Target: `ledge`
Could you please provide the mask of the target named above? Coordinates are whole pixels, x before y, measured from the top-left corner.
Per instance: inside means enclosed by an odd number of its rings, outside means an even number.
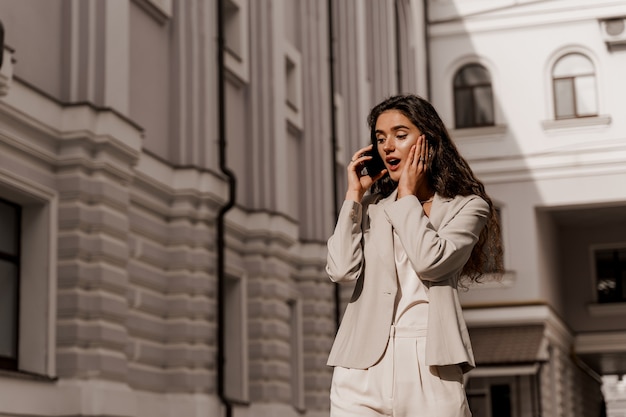
[[[626,301],[621,303],[595,303],[587,305],[587,310],[591,317],[621,316],[626,315]]]
[[[611,124],[611,117],[607,115],[602,116],[586,117],[568,119],[554,120],[546,120],[541,122],[542,128],[546,130],[577,129],[587,127],[605,127]]]
[[[452,138],[460,140],[494,139],[501,139],[507,131],[507,125],[496,125],[494,126],[477,127],[469,128],[455,129],[450,131]]]

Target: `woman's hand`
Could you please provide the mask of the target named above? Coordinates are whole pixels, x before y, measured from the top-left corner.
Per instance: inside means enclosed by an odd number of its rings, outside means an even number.
[[[363,196],[373,183],[383,177],[388,170],[384,169],[379,173],[373,177],[366,174],[362,174],[365,162],[372,159],[372,156],[367,155],[367,152],[372,150],[373,145],[371,144],[360,149],[353,155],[351,160],[347,167],[348,185],[345,200],[352,200],[360,203]]]
[[[418,189],[426,184],[426,174],[429,164],[429,156],[427,138],[422,134],[417,140],[415,145],[412,146],[398,184],[398,198],[410,195],[417,195]]]

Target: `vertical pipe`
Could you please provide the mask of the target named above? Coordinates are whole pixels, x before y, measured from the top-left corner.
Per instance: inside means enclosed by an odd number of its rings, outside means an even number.
[[[429,11],[428,2],[431,0],[424,0],[424,10],[423,17],[424,32],[425,44],[426,52],[425,50],[426,58],[426,91],[425,95],[428,100],[433,99],[430,97],[431,93],[431,49],[429,31]]]
[[[218,395],[225,408],[225,417],[232,417],[232,404],[225,392],[225,284],[225,214],[235,205],[236,187],[236,178],[234,174],[228,167],[226,161],[226,133],[225,66],[224,0],[217,0],[218,76],[218,131],[219,165],[220,171],[226,176],[229,186],[229,193],[227,202],[219,210],[216,227],[217,241],[217,292],[218,316],[217,343],[217,375]]]
[[[327,0],[328,43],[329,65],[329,78],[330,100],[329,107],[330,111],[331,137],[331,154],[332,182],[334,217],[336,220],[339,214],[338,197],[338,180],[336,159],[337,139],[337,134],[336,132],[337,126],[334,98],[335,92],[334,63],[334,44],[333,15],[333,0]],[[339,327],[341,314],[340,307],[340,288],[338,284],[334,284],[334,304],[335,309],[334,314],[336,327]]]

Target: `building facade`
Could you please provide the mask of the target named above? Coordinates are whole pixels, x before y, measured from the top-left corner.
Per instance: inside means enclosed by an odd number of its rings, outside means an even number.
[[[501,282],[488,281],[461,294],[479,368],[468,374],[466,387],[475,416],[599,416],[602,411],[601,377],[624,373],[625,338],[623,282],[614,274],[624,268],[626,187],[625,32],[618,31],[626,13],[623,1],[531,0],[0,0],[4,37],[0,89],[0,414],[10,416],[328,416],[331,369],[325,365],[337,322],[351,289],[331,285],[324,272],[326,247],[344,191],[346,165],[353,151],[369,141],[365,118],[371,106],[392,93],[413,92],[430,98],[450,129],[451,134],[498,205],[502,221],[507,273]],[[609,415],[620,416],[622,383],[613,375],[604,383]]]
[[[335,224],[337,194],[343,194],[345,164],[354,148],[367,143],[366,111],[375,101],[401,89],[423,90],[425,85],[423,6],[419,1],[221,0],[0,0],[0,15],[5,33],[0,85],[0,206],[1,229],[0,414],[42,416],[322,416],[328,414],[331,370],[324,364],[333,338],[342,295],[324,274],[326,240]],[[396,27],[402,27],[402,43],[397,38]]]
[[[428,2],[431,97],[459,147],[498,205],[502,221],[506,273],[501,283],[487,282],[461,295],[477,356],[479,367],[468,375],[467,388],[477,416],[572,416],[623,415],[623,386],[614,375],[623,375],[626,346],[624,295],[626,224],[626,126],[624,118],[626,82],[626,58],[625,3],[620,1],[464,1],[432,0]],[[607,411],[603,410],[600,383],[603,377]]]

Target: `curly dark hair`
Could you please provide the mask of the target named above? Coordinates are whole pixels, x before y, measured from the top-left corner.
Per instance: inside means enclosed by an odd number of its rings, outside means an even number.
[[[475,177],[468,163],[461,155],[451,139],[443,122],[434,108],[427,100],[415,95],[393,95],[372,108],[367,119],[371,134],[371,142],[376,150],[377,144],[375,131],[378,118],[386,110],[398,110],[412,122],[427,138],[432,155],[427,177],[430,186],[440,195],[447,198],[452,198],[458,195],[478,195],[488,203],[490,210],[488,219],[470,256],[462,271],[462,278],[477,282],[486,272],[500,277],[504,271],[502,243],[498,216],[491,198],[487,195],[483,183]],[[387,197],[398,186],[387,174],[372,186],[372,193],[379,193]]]

